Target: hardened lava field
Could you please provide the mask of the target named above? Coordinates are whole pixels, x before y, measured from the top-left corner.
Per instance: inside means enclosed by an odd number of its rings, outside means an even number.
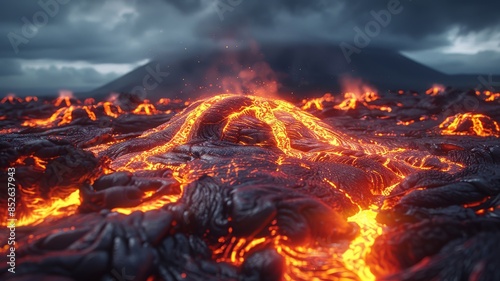
[[[66,94],[54,100],[8,96],[0,103],[0,149],[1,181],[7,183],[8,168],[15,168],[16,202],[16,252],[15,275],[8,271],[8,246],[3,247],[0,260],[0,279],[7,280],[336,280],[500,280],[500,93],[454,90],[434,87],[423,93],[403,91],[378,94],[372,91],[334,95],[292,103],[276,98],[225,94],[192,101],[162,99],[154,103],[123,94],[104,101],[78,100]],[[8,209],[1,207],[2,227],[8,229]],[[0,206],[7,206],[7,192],[0,193]],[[7,241],[9,232],[1,231],[0,240]]]

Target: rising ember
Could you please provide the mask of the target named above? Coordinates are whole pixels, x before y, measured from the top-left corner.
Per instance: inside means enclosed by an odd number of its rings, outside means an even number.
[[[4,184],[8,168],[15,168],[16,191],[16,276],[8,273],[7,246],[1,250],[0,280],[111,280],[129,277],[133,280],[493,280],[498,277],[500,234],[500,163],[499,94],[489,92],[455,91],[437,85],[423,93],[411,92],[379,93],[368,87],[351,87],[341,94],[331,94],[297,103],[259,95],[223,94],[188,102],[177,100],[144,101],[124,95],[104,101],[78,100],[67,93],[54,100],[8,96],[0,103],[0,161]],[[9,228],[7,209],[1,208],[2,227]],[[8,205],[6,192],[0,194],[0,204]],[[1,231],[0,239],[7,242],[8,233]]]

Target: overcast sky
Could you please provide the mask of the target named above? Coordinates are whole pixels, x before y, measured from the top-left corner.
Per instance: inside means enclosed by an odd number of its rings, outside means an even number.
[[[175,56],[188,53],[201,48],[223,46],[243,46],[251,42],[265,44],[271,42],[290,43],[299,42],[317,43],[331,42],[336,46],[343,41],[354,46],[355,28],[365,29],[368,23],[374,19],[373,13],[388,9],[388,5],[392,0],[339,1],[327,0],[111,0],[96,1],[52,0],[29,1],[4,0],[0,5],[0,89],[47,88],[92,89],[112,80],[158,56]],[[500,2],[491,0],[484,1],[448,0],[435,1],[429,0],[400,0],[397,13],[393,13],[390,20],[370,41],[370,47],[382,47],[400,52],[413,59],[446,73],[471,73],[500,74]]]

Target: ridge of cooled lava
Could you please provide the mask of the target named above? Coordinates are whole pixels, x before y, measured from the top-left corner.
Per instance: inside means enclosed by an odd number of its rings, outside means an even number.
[[[295,104],[275,98],[226,94],[193,101],[141,101],[126,95],[109,101],[79,100],[66,96],[50,101],[9,96],[1,101],[0,165],[2,169],[15,168],[17,215],[16,275],[7,271],[6,260],[7,246],[2,249],[1,280],[121,280],[255,280],[496,280],[500,278],[500,257],[497,249],[500,245],[500,156],[498,100],[478,92],[464,92],[440,89],[423,93],[405,92],[378,94],[374,92],[345,94],[343,99],[332,95]],[[469,112],[453,106],[473,99],[481,111]],[[7,204],[7,194],[0,194],[0,204]],[[1,225],[7,228],[5,211]],[[0,238],[5,242],[8,234],[2,232]]]

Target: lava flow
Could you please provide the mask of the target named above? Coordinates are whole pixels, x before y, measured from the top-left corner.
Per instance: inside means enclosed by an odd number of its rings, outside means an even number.
[[[492,280],[500,276],[495,267],[499,262],[496,246],[500,245],[500,171],[499,112],[495,93],[453,90],[436,85],[424,93],[407,92],[379,93],[369,88],[349,89],[343,94],[329,94],[297,104],[275,98],[247,95],[224,94],[190,102],[162,99],[155,103],[128,95],[115,96],[107,101],[78,100],[66,93],[54,101],[8,96],[0,103],[0,161],[3,171],[14,167],[16,212],[16,276],[9,275],[5,261],[9,246],[2,249],[0,278],[17,280],[114,280],[121,271],[135,280]],[[459,104],[472,100],[478,105],[471,112]],[[7,210],[2,208],[2,227],[9,227]],[[0,194],[0,204],[7,204],[7,194]],[[1,232],[0,238],[6,242],[8,233]]]

